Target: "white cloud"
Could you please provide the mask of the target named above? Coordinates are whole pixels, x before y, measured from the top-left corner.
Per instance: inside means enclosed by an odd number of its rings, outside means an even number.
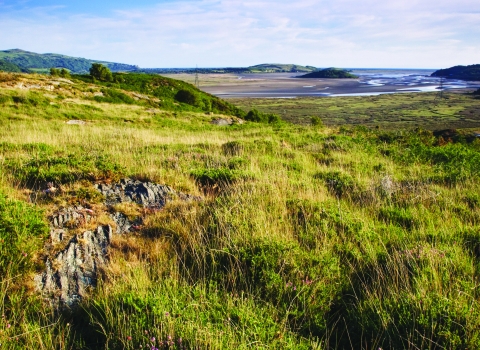
[[[294,2],[264,0],[260,1],[201,0],[168,2],[145,9],[137,8],[130,11],[113,11],[109,17],[89,14],[68,14],[52,8],[33,8],[27,11],[0,13],[0,32],[9,34],[0,37],[0,45],[3,49],[18,47],[38,52],[57,52],[71,55],[136,64],[146,67],[217,66],[242,66],[266,62],[280,62],[321,66],[366,67],[442,67],[458,64],[478,63],[480,43],[480,5],[469,0],[448,1],[414,0],[405,1],[301,0]]]

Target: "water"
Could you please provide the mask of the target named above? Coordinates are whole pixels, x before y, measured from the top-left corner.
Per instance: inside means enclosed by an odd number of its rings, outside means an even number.
[[[480,88],[480,82],[472,82],[450,79],[446,79],[442,82],[440,78],[430,76],[436,69],[366,69],[354,68],[348,70],[359,78],[354,80],[350,79],[299,79],[299,73],[265,73],[244,75],[238,76],[247,84],[229,86],[221,85],[204,87],[205,91],[224,98],[235,97],[289,98],[310,96],[315,97],[358,96],[371,96],[383,94],[421,92],[433,92],[442,90],[454,90],[470,88]]]

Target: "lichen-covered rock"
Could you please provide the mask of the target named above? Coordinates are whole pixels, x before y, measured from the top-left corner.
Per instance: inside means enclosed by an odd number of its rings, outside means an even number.
[[[64,208],[49,217],[50,225],[50,242],[46,244],[46,250],[45,271],[35,277],[38,290],[45,294],[52,303],[58,306],[74,307],[86,294],[89,289],[96,286],[99,270],[108,263],[108,249],[113,233],[112,227],[108,225],[98,226],[96,230],[92,231],[85,229],[84,233],[72,235],[71,228],[77,232],[87,224],[91,227],[95,221],[97,213],[90,209],[80,206],[73,206],[68,208]],[[183,200],[201,200],[201,198],[174,191],[169,186],[129,179],[125,179],[115,184],[96,184],[95,188],[105,196],[106,200],[104,209],[95,210],[106,213],[110,212],[110,216],[116,227],[115,233],[119,234],[137,231],[143,223],[143,217],[130,218],[123,213],[114,210],[114,206],[121,203],[135,203],[147,209],[144,213],[162,209],[170,199],[177,198]],[[58,248],[65,241],[65,247],[58,252]]]
[[[132,232],[137,230],[136,228],[140,226],[143,222],[142,218],[139,217],[132,220],[126,215],[122,213],[118,212],[113,213],[111,216],[116,225],[116,229],[115,233],[119,234],[124,233]]]
[[[112,236],[112,230],[110,226],[100,226],[94,231],[86,231],[81,235],[74,236],[63,250],[57,253],[53,259],[47,257],[46,264],[46,270],[35,278],[39,289],[50,296],[52,301],[57,304],[71,307],[78,303],[85,295],[89,287],[95,287],[99,269],[106,264],[107,260],[108,247]]]
[[[106,198],[106,204],[110,206],[124,202],[134,202],[148,208],[155,208],[159,209],[165,206],[167,202],[176,192],[167,185],[162,185],[149,182],[142,182],[137,180],[127,179],[122,179],[119,183],[113,184],[96,184],[95,186]]]
[[[51,224],[54,228],[75,227],[81,224],[86,223],[90,221],[92,217],[93,211],[89,209],[85,208],[81,206],[72,207],[66,208],[60,210],[54,214],[49,218]]]

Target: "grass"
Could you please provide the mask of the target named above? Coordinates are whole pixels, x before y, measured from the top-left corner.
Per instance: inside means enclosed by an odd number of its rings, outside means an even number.
[[[26,93],[5,78],[1,87],[0,112],[0,236],[9,242],[2,242],[0,296],[0,342],[5,348],[128,349],[150,348],[177,349],[219,348],[348,349],[402,348],[407,349],[480,348],[479,265],[480,251],[479,140],[462,137],[447,140],[423,130],[395,130],[248,122],[225,127],[211,125],[212,118],[224,116],[186,109],[177,111],[139,104],[99,102],[79,92],[88,92],[82,82],[73,82],[52,91],[38,88]],[[113,180],[126,176],[160,182],[186,193],[203,196],[203,201],[172,201],[163,209],[145,218],[142,231],[113,237],[109,263],[97,288],[74,310],[55,313],[33,288],[33,274],[43,269],[43,243],[48,243],[46,217],[55,207],[76,203],[100,207],[102,198],[92,190],[92,181]],[[45,182],[55,182],[62,190],[54,196],[40,195]],[[408,105],[408,95],[387,96],[391,106]],[[43,84],[37,76],[15,76],[26,84]],[[125,205],[116,209],[133,216],[138,215],[139,207]],[[456,94],[458,109],[470,106],[468,98]],[[373,100],[357,98],[355,103],[376,107]],[[64,121],[82,118],[86,125],[69,125]],[[350,99],[328,100],[347,108]],[[427,95],[410,98],[416,104]],[[127,96],[130,90],[117,90]]]
[[[305,125],[312,123],[312,117],[319,118],[327,126],[358,125],[393,130],[420,128],[430,130],[452,128],[475,128],[480,126],[478,101],[472,94],[454,93],[447,93],[444,99],[439,99],[436,93],[406,93],[404,94],[388,94],[376,96],[359,97],[325,98],[305,97],[290,99],[259,98],[253,99],[229,99],[229,101],[247,111],[254,108],[265,113],[274,113],[293,123]]]

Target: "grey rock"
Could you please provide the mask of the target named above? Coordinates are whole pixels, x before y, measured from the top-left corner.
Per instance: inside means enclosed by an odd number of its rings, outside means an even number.
[[[83,223],[87,223],[91,220],[93,212],[89,209],[85,208],[81,206],[71,207],[62,209],[57,212],[48,218],[54,228],[63,228],[66,226],[78,226]]]
[[[85,125],[86,123],[85,121],[79,120],[70,120],[66,122],[66,124],[71,125]]]
[[[167,185],[162,185],[149,182],[142,182],[137,180],[127,179],[122,179],[119,183],[113,184],[96,184],[95,188],[101,192],[106,198],[106,204],[110,206],[124,202],[133,202],[148,208],[154,208],[159,209],[163,208],[176,192]]]
[[[46,270],[40,275],[36,276],[37,287],[44,293],[49,295],[52,302],[57,305],[70,307],[74,306],[85,296],[88,289],[96,286],[99,269],[107,264],[108,258],[108,248],[112,234],[112,230],[110,226],[100,226],[94,231],[86,231],[81,235],[74,236],[63,250],[57,253],[53,259],[47,258],[46,263]]]
[[[64,240],[65,237],[67,232],[63,229],[53,228],[51,228],[50,232],[50,236],[52,243],[59,243]]]
[[[116,224],[116,233],[118,234],[131,232],[135,231],[135,227],[140,225],[144,222],[141,218],[137,218],[133,220],[131,220],[124,214],[119,212],[115,212],[115,213],[111,215],[111,217]]]
[[[234,121],[221,118],[219,118],[211,121],[211,125],[212,124],[220,126],[228,126],[233,124],[233,122]]]

